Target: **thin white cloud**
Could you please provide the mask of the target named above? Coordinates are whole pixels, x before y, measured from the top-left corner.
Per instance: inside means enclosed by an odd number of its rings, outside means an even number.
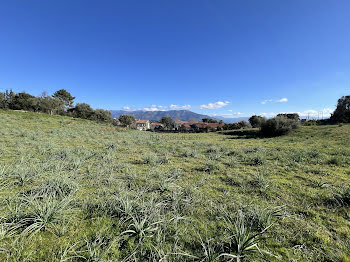
[[[233,110],[226,110],[229,112],[233,112]]]
[[[269,102],[272,102],[274,100],[270,99],[269,100],[265,100],[261,102],[261,104],[265,104]]]
[[[219,102],[211,103],[210,103],[206,105],[202,105],[201,104],[200,109],[218,109],[229,105],[231,103],[228,101],[223,102],[221,101],[217,101]]]
[[[289,100],[286,98],[282,98],[278,100],[275,102],[281,103],[286,102]]]
[[[210,116],[216,117],[214,116],[219,116],[227,118],[234,118],[239,117],[248,116],[247,114],[240,112],[234,112],[232,113],[217,114],[213,114]]]
[[[169,109],[178,110],[187,110],[191,109],[192,106],[190,105],[178,105],[172,104],[169,106],[155,105],[147,106],[149,107],[138,108],[134,108],[130,106],[126,106],[122,108],[123,110],[130,111],[138,110],[147,111],[165,111]]]
[[[298,111],[288,112],[279,112],[282,113],[297,113],[302,118],[310,117],[311,118],[327,118],[331,116],[331,115],[334,111],[334,109],[330,108],[324,108],[320,110],[314,110],[312,109],[299,112]],[[271,112],[267,112],[269,113],[264,112],[259,114],[258,114],[269,118],[270,117],[274,117],[279,113]]]
[[[141,110],[146,111],[164,111],[168,108],[164,106],[151,105],[153,106],[149,107],[145,107]]]
[[[181,105],[183,106],[179,105],[171,104],[170,107],[171,109],[178,110],[187,110],[191,109],[191,105]]]
[[[265,100],[260,103],[262,104],[266,104],[272,102],[279,103],[288,102],[288,98],[282,98],[277,100],[269,99]]]
[[[306,110],[302,112],[298,112],[299,115],[303,117],[314,117],[312,118],[319,117],[327,117],[327,118],[331,116],[331,115],[334,111],[334,109],[329,108],[325,108],[321,110]]]
[[[259,115],[264,116],[265,117],[269,117],[267,118],[272,117],[273,117],[277,115],[277,113],[272,112],[266,113],[268,112],[265,112],[261,113],[256,115]]]

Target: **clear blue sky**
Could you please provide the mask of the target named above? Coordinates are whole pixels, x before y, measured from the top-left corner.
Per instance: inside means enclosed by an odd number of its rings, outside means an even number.
[[[350,94],[350,0],[330,0],[221,0],[217,1],[195,0],[151,1],[83,0],[37,1],[9,0],[0,3],[0,91],[11,88],[17,92],[24,91],[37,95],[44,91],[51,93],[63,87],[77,97],[76,102],[87,102],[95,108],[118,109],[125,107],[159,109],[190,105],[193,111],[214,115],[241,116],[255,113],[302,112],[309,110],[328,110],[333,109],[339,96]]]

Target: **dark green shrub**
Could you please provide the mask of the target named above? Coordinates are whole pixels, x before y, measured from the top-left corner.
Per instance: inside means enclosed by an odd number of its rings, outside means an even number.
[[[264,136],[268,137],[279,136],[283,135],[288,134],[291,130],[299,128],[300,125],[298,120],[290,119],[286,117],[280,116],[271,119],[269,119],[264,123],[262,124],[261,129],[261,134]]]
[[[253,128],[260,128],[262,124],[266,121],[266,118],[261,116],[254,115],[249,118],[249,122]]]

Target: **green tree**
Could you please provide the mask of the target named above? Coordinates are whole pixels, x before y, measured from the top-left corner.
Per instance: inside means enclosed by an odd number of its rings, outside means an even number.
[[[66,110],[73,107],[73,105],[75,97],[72,96],[69,92],[64,89],[62,89],[57,91],[53,94],[54,99],[55,98],[57,98],[63,102]]]
[[[337,106],[330,119],[334,122],[339,123],[350,123],[350,96],[342,96],[338,101],[338,102]]]
[[[249,118],[249,122],[253,128],[260,128],[262,124],[266,121],[266,118],[261,116],[254,115]]]
[[[160,121],[165,127],[169,129],[173,128],[174,124],[174,120],[173,122],[172,118],[168,117],[162,117]]]
[[[134,124],[136,123],[135,117],[132,115],[120,115],[119,120],[121,124],[127,127],[129,127]]]
[[[15,95],[16,95],[12,90],[11,88],[10,91],[6,90],[5,95],[5,108],[8,109],[10,108],[10,105],[14,99]]]
[[[64,103],[60,99],[45,95],[47,94],[45,93],[43,93],[41,97],[38,98],[39,102],[39,111],[46,113],[51,115],[61,113],[64,111]]]
[[[113,119],[113,118],[110,111],[109,110],[97,109],[96,109],[94,114],[93,119],[100,122],[105,122],[112,123]]]
[[[246,121],[243,120],[238,122],[227,124],[226,123],[223,127],[224,130],[233,130],[240,129],[249,128],[252,126]]]
[[[207,123],[217,123],[218,121],[214,119],[210,118],[204,118],[203,117],[202,122]]]
[[[281,113],[276,116],[278,117],[283,117],[294,120],[298,120],[296,121],[300,120],[299,114],[295,113]]]
[[[6,102],[5,93],[0,92],[0,109],[5,109],[6,107]]]
[[[270,137],[275,136],[279,136],[283,135],[288,134],[291,130],[299,128],[300,124],[300,121],[282,116],[277,116],[277,117],[270,119],[267,120],[262,124],[261,129],[261,134],[264,136]]]
[[[32,103],[32,99],[35,97],[25,92],[22,92],[17,94],[11,99],[9,106],[10,109],[17,110],[21,110],[32,111],[33,109]]]
[[[95,111],[94,113],[94,110],[88,104],[84,103],[78,103],[72,111],[73,111],[73,116],[74,116],[78,118],[89,119],[93,119]]]

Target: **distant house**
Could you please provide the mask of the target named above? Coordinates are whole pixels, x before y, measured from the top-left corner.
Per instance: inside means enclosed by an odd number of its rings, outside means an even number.
[[[186,128],[190,129],[191,127],[190,128],[190,123],[187,121],[176,120],[174,123],[174,126],[175,130],[179,130],[180,129]]]
[[[137,120],[136,123],[136,129],[141,130],[146,130],[150,129],[150,121],[148,120]]]
[[[151,122],[150,125],[150,129],[153,130],[162,128],[165,126],[161,123],[155,122]]]

